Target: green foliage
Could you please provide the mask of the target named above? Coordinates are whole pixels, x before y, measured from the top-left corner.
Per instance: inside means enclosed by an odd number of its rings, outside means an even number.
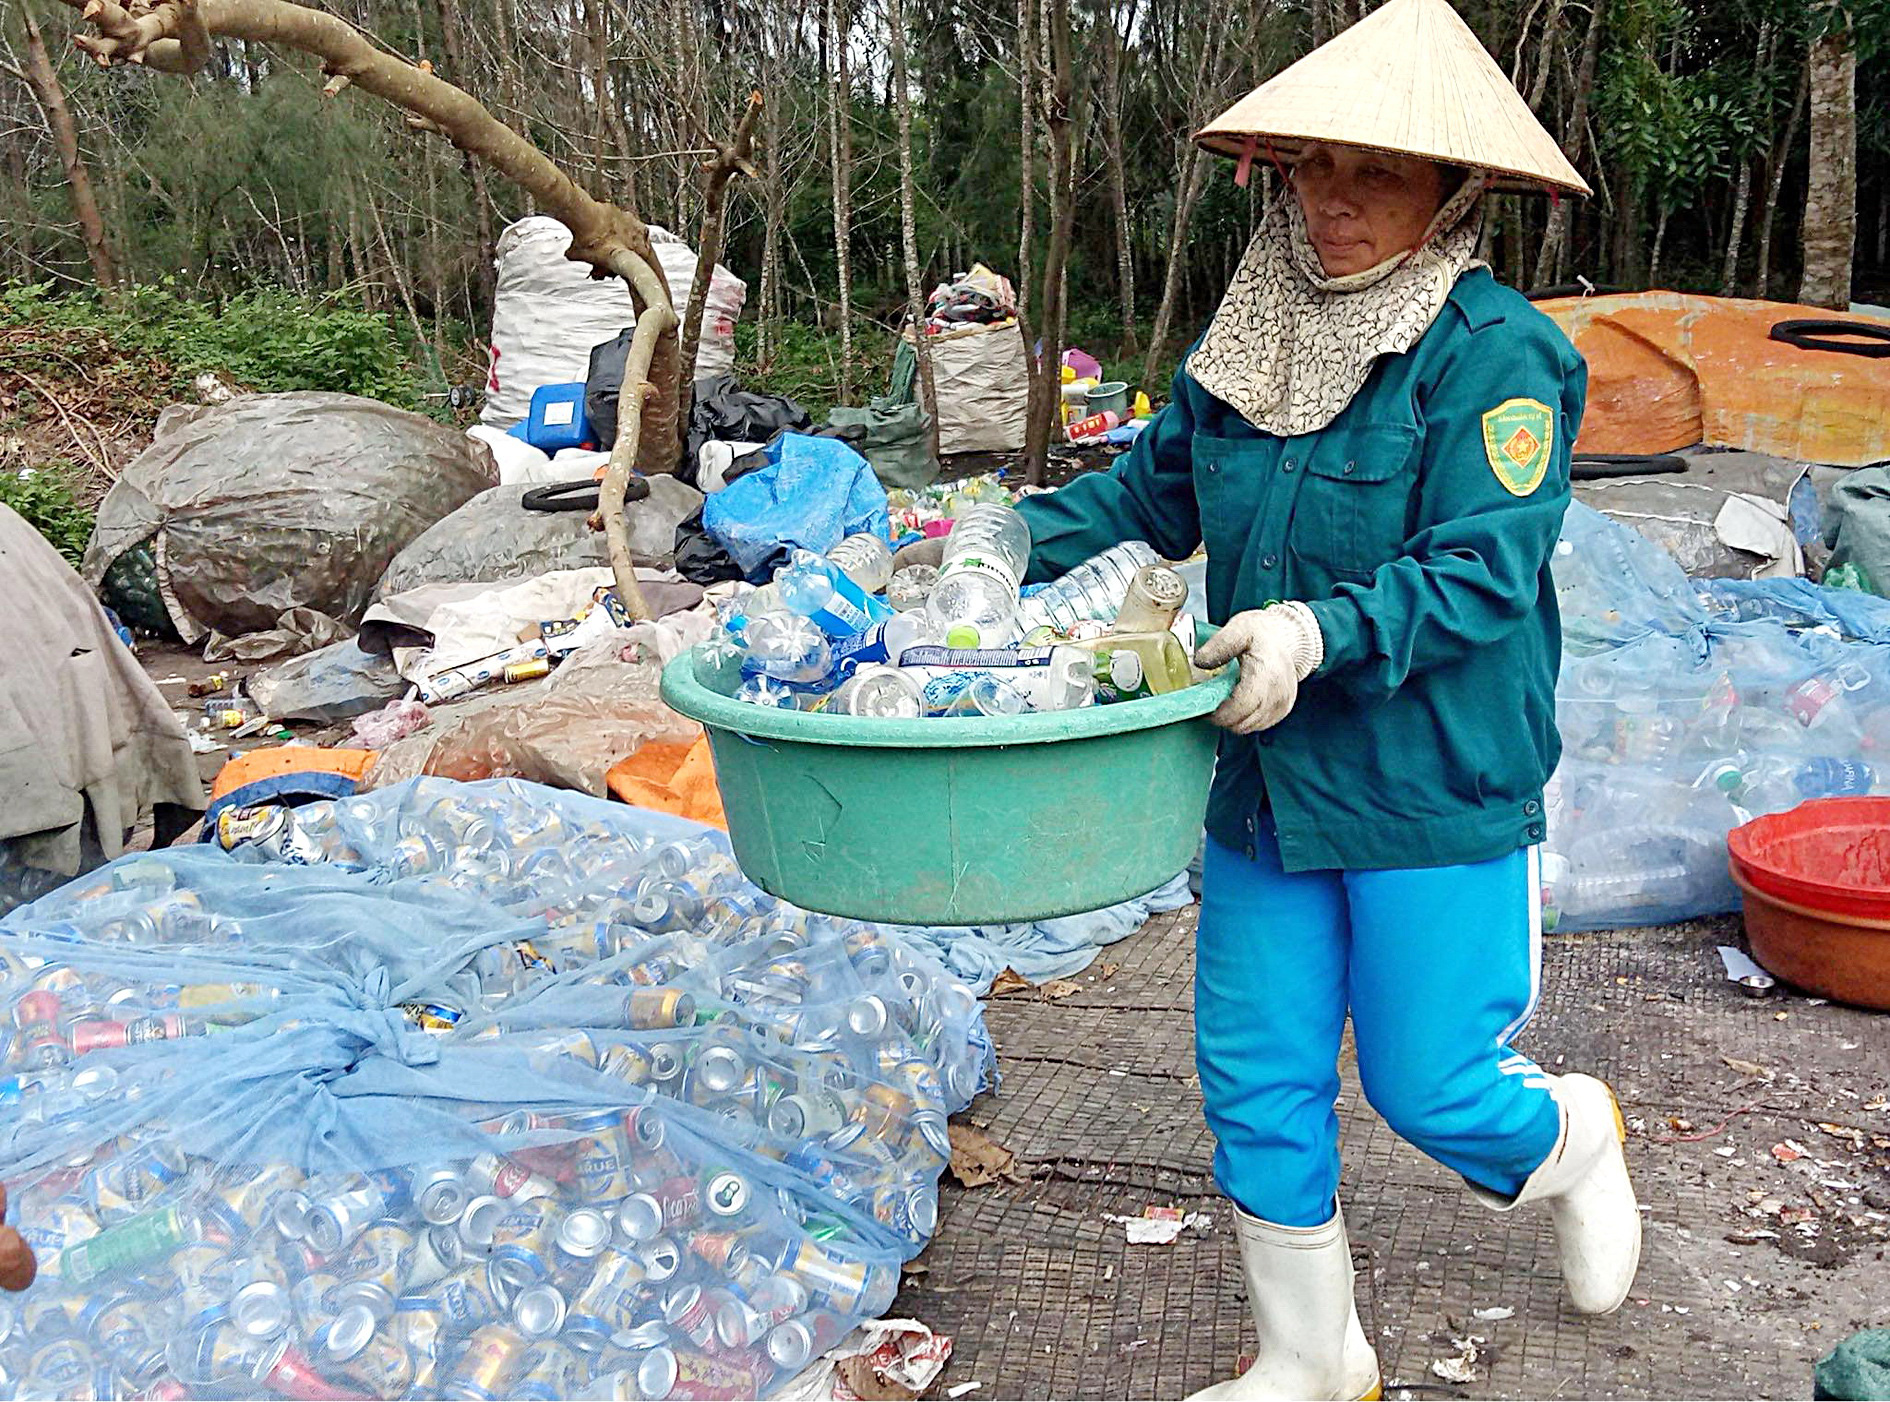
[[[412,409],[419,405],[418,390],[398,334],[387,316],[272,289],[242,293],[217,306],[186,298],[169,279],[108,296],[93,292],[57,295],[50,283],[0,288],[0,326],[30,326],[59,338],[79,335],[103,340],[120,352],[152,356],[171,367],[170,393],[185,393],[193,376],[205,371],[219,372],[246,389],[258,391],[322,390],[362,395]]]
[[[765,364],[757,360],[757,327],[748,320],[736,323],[736,372],[744,388],[794,399],[807,409],[816,424],[824,423],[829,410],[840,402],[840,339],[837,332],[799,322],[782,323]],[[855,326],[853,370],[854,402],[859,403],[886,391],[897,341],[891,334],[875,324],[865,323]]]
[[[43,468],[0,473],[0,503],[10,507],[34,527],[75,567],[79,564],[93,528],[94,512],[82,505],[74,490],[80,478],[72,462],[56,459]]]

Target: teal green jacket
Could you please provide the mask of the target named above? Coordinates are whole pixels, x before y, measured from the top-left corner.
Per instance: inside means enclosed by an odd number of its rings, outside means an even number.
[[[1381,359],[1349,406],[1324,431],[1288,439],[1260,432],[1180,370],[1169,403],[1115,467],[1021,504],[1033,538],[1030,579],[1051,579],[1118,541],[1141,538],[1172,560],[1207,545],[1207,606],[1213,623],[1279,599],[1308,602],[1325,637],[1325,659],[1281,724],[1252,738],[1223,735],[1207,829],[1223,845],[1251,852],[1256,822],[1270,803],[1287,870],[1437,867],[1489,860],[1544,839],[1542,790],[1561,754],[1553,707],[1561,637],[1550,563],[1569,496],[1569,460],[1585,404],[1586,365],[1558,326],[1482,269],[1461,277],[1436,321],[1411,351]]]

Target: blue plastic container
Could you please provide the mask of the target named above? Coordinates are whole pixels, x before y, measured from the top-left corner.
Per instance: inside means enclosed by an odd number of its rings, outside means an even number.
[[[585,384],[580,382],[540,386],[534,390],[523,436],[527,442],[549,455],[566,448],[595,446],[595,439],[585,409]]]

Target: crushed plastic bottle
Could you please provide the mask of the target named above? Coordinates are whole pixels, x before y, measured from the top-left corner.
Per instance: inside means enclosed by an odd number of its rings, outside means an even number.
[[[874,535],[862,533],[844,538],[827,556],[828,562],[840,569],[867,594],[877,594],[886,590],[892,577],[892,554],[886,543]]]
[[[861,667],[835,690],[825,708],[831,712],[852,716],[895,718],[917,718],[924,713],[924,690],[917,678],[895,667],[881,664],[868,664]]]
[[[781,681],[809,684],[821,682],[828,677],[832,664],[832,647],[828,638],[817,625],[807,618],[791,613],[754,615],[747,620],[744,632],[744,675],[765,676]]]
[[[1141,569],[1161,563],[1159,555],[1144,541],[1128,541],[1109,548],[1022,600],[1018,610],[1020,626],[1026,632],[1045,625],[1064,633],[1078,623],[1095,620],[1113,621],[1126,598],[1130,584]]]
[[[812,551],[797,549],[790,554],[790,563],[777,573],[774,583],[784,606],[791,612],[811,620],[821,631],[833,638],[848,638],[891,616],[892,610],[881,600],[868,593],[838,566]]]

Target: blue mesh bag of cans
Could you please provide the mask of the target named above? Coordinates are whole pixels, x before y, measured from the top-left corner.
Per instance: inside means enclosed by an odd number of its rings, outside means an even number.
[[[935,1228],[937,1176],[951,1154],[945,1120],[988,1080],[991,1052],[972,991],[891,931],[782,906],[741,879],[721,834],[686,821],[509,780],[469,785],[425,779],[334,803],[225,813],[214,844],[123,858],[0,919],[8,1071],[0,1086],[0,1175],[42,1268],[32,1289],[0,1307],[0,1386],[10,1398],[629,1398],[766,1396],[893,1299],[900,1268]]]
[[[1811,799],[1890,791],[1890,600],[1793,579],[1690,579],[1666,553],[1631,529],[1577,503],[1569,508],[1554,565],[1564,644],[1556,707],[1564,758],[1545,795],[1548,823],[1541,865],[1546,925],[1568,931],[1665,922],[1736,909],[1739,895],[1728,874],[1726,835],[1732,827]]]

